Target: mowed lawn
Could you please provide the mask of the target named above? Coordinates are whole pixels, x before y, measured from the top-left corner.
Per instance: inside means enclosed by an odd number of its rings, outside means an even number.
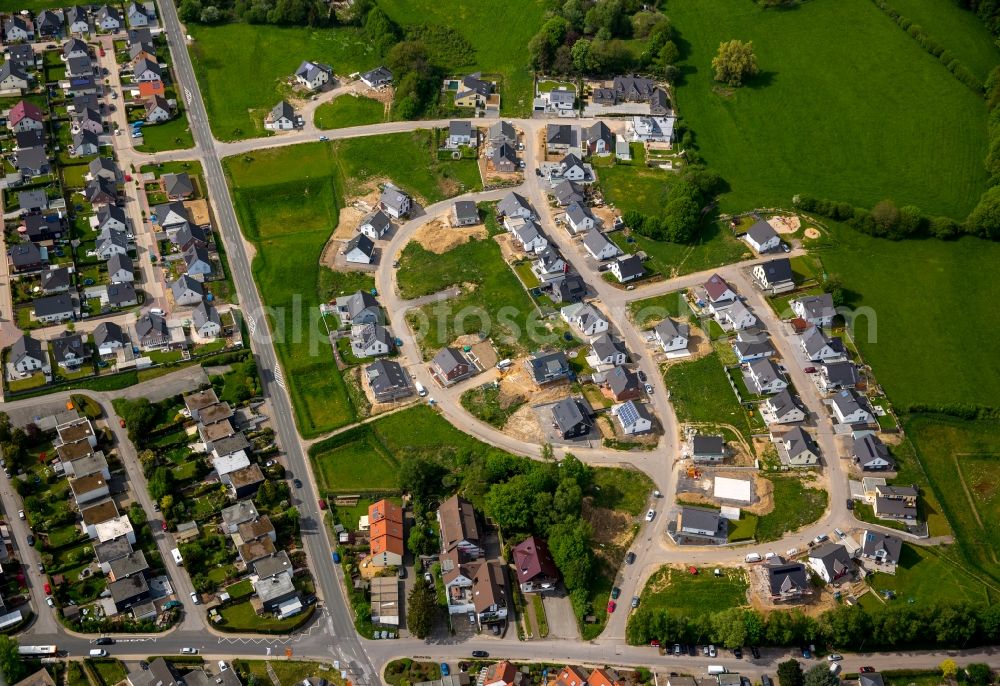
[[[929,416],[916,416],[905,422],[905,429],[916,447],[918,456],[936,496],[955,534],[958,550],[948,551],[951,556],[965,557],[983,575],[988,576],[1000,588],[1000,536],[995,525],[1000,517],[1000,423],[987,421],[967,421]]]
[[[474,53],[468,57],[466,65],[456,65],[452,67],[463,74],[479,70],[486,73],[503,75],[500,90],[502,114],[509,116],[528,116],[531,110],[533,82],[527,44],[543,23],[544,3],[540,0],[380,0],[378,4],[394,20],[402,26],[425,25],[452,29],[475,47]]]
[[[968,602],[978,604],[990,604],[991,592],[978,580],[970,576],[958,566],[944,557],[942,549],[934,548],[927,549],[904,543],[895,575],[890,575],[878,573],[869,578],[870,585],[877,591],[893,590],[898,596],[893,602],[900,602],[930,605],[944,603]]]
[[[720,173],[732,189],[720,200],[723,212],[765,206],[790,206],[794,194],[803,193],[869,207],[888,196],[901,205],[916,204],[929,213],[964,219],[987,186],[983,161],[987,150],[985,101],[963,85],[868,0],[816,0],[789,11],[764,10],[751,0],[676,0],[666,10],[679,33],[683,52],[683,83],[676,88],[677,108],[695,133],[696,141],[709,167]],[[721,42],[735,38],[753,41],[762,74],[749,85],[728,95],[717,88],[711,73],[711,60]]]
[[[386,118],[385,106],[374,99],[360,96],[342,95],[329,102],[317,107],[314,117],[314,122],[317,128],[325,130],[350,127],[383,122]]]
[[[659,216],[666,201],[669,180],[676,178],[673,173],[638,165],[621,165],[602,166],[597,169],[597,174],[607,202],[624,212],[632,210],[648,215]]]
[[[353,432],[357,437],[341,445],[325,450],[310,451],[313,469],[318,478],[318,484],[324,493],[331,492],[347,493],[374,490],[392,490],[398,486],[397,473],[399,464],[386,451],[367,427],[363,427]]]
[[[749,442],[750,429],[747,419],[747,411],[738,402],[726,378],[726,373],[716,352],[696,360],[681,362],[668,367],[664,376],[664,381],[671,394],[671,402],[679,420],[685,422],[706,423],[716,425],[732,425]]]
[[[826,491],[806,485],[798,476],[775,476],[768,476],[773,485],[774,510],[758,518],[756,537],[761,542],[781,539],[785,532],[794,531],[819,519],[825,510],[828,502],[828,495]]]
[[[949,51],[975,75],[985,81],[991,70],[1000,63],[1000,49],[995,44],[993,38],[984,24],[973,12],[961,8],[955,3],[932,0],[891,0],[889,4],[914,23],[922,26],[924,30]]]
[[[701,615],[747,605],[747,580],[744,572],[736,568],[721,568],[722,576],[716,577],[710,567],[697,568],[698,574],[692,574],[686,569],[663,567],[648,580],[641,597],[642,606],[649,609],[667,609],[681,616]]]
[[[833,227],[833,242],[818,251],[827,272],[840,276],[848,292],[848,306],[859,309],[854,339],[896,408],[903,411],[913,403],[969,403],[996,406],[1000,391],[1000,321],[996,316],[996,265],[1000,263],[1000,244],[967,237],[957,241],[924,240],[895,242],[873,239],[845,227]]]
[[[189,48],[215,137],[227,141],[266,135],[262,125],[264,115],[289,91],[284,79],[292,75],[302,61],[308,59],[330,64],[336,73],[343,75],[377,66],[381,58],[354,28],[329,28],[285,27],[231,23],[209,26],[191,22],[187,29],[195,39]]]
[[[271,309],[272,331],[275,335],[275,346],[282,363],[283,375],[294,405],[299,431],[308,437],[342,426],[356,418],[343,380],[334,362],[323,325],[317,321],[321,280],[320,254],[338,220],[339,192],[336,185],[330,145],[309,144],[253,153],[249,162],[246,157],[229,158],[225,163],[242,229],[257,250],[251,267],[265,304]]]
[[[633,233],[630,237],[635,241],[630,243],[622,232],[614,232],[608,235],[612,241],[628,254],[641,250],[648,255],[647,268],[663,274],[667,279],[709,269],[751,258],[752,254],[746,244],[737,240],[716,222],[706,222],[700,227],[697,237],[689,244],[655,241]]]

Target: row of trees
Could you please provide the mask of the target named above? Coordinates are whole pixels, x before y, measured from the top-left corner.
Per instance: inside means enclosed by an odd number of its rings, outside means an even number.
[[[186,22],[196,22],[211,24],[234,19],[239,19],[255,24],[268,24],[317,27],[334,25],[338,22],[336,16],[324,0],[182,0],[178,7],[179,17]]]
[[[668,79],[675,77],[679,51],[673,40],[673,28],[668,18],[655,9],[649,9],[637,0],[566,0],[547,13],[546,19],[539,31],[529,42],[529,54],[534,68],[545,73],[599,75],[632,71],[654,72]],[[625,41],[633,38],[646,40],[646,48],[637,55]]]
[[[623,212],[623,220],[629,228],[640,235],[656,240],[678,243],[689,243],[697,236],[704,209],[720,189],[722,182],[718,174],[701,166],[690,167],[669,186],[661,212],[659,216],[645,215],[634,210]]]
[[[640,607],[628,622],[627,639],[631,644],[646,644],[655,639],[665,644],[675,642],[720,644],[729,648],[748,645],[792,646],[816,642],[848,650],[885,650],[926,647],[945,648],[994,644],[1000,641],[1000,606],[982,606],[960,603],[922,606],[905,604],[890,604],[881,610],[868,612],[859,605],[837,607],[812,618],[797,610],[772,612],[766,616],[750,608],[732,608],[716,613],[704,613],[694,616],[678,615],[669,610]]]

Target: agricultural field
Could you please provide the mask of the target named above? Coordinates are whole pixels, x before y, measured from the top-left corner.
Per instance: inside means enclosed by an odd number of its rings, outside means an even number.
[[[187,28],[195,40],[188,45],[215,137],[227,141],[266,135],[262,122],[265,115],[290,89],[283,81],[293,73],[303,59],[316,60],[331,65],[336,73],[343,75],[377,66],[381,57],[367,41],[353,28],[328,28],[284,27],[238,23],[227,23],[211,26],[193,23]]]
[[[472,54],[459,53],[437,40],[428,41],[432,58],[436,58],[444,67],[460,74],[481,71],[488,75],[500,75],[501,113],[506,116],[529,116],[533,96],[533,78],[530,69],[527,44],[543,23],[544,4],[539,0],[519,0],[515,2],[499,2],[495,0],[380,0],[379,6],[395,21],[408,29],[421,24],[432,27],[444,27],[454,32],[474,47]]]
[[[688,616],[708,614],[746,605],[748,584],[744,571],[736,568],[723,568],[721,577],[714,576],[712,568],[697,568],[697,574],[691,574],[688,569],[664,566],[649,578],[641,596],[642,607],[653,609],[669,609],[682,616]]]
[[[353,97],[349,95],[343,95],[319,106],[316,110],[314,116],[314,122],[317,128],[325,130],[379,123],[386,120],[386,114],[384,105],[376,100],[365,97]]]
[[[947,70],[868,0],[817,0],[787,12],[767,11],[749,0],[724,0],[708,4],[694,0],[677,0],[667,10],[680,36],[683,80],[676,89],[677,106],[696,135],[696,142],[708,166],[719,173],[732,189],[721,198],[721,211],[790,205],[793,194],[803,193],[869,207],[888,196],[901,205],[916,204],[926,212],[963,219],[985,190],[987,179],[982,161],[986,154],[986,107],[983,99],[953,78]],[[742,89],[730,91],[713,82],[710,64],[720,42],[734,38],[752,41],[762,73]],[[949,3],[936,3],[938,14],[963,12]],[[844,74],[856,74],[849,89],[844,87]]]

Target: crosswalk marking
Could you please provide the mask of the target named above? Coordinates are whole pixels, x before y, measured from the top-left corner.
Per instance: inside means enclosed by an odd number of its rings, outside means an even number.
[[[274,371],[274,375],[275,381],[282,389],[286,389],[280,366],[275,366]]]
[[[255,332],[256,324],[254,318],[248,314],[245,314],[244,317],[246,321],[251,337]]]

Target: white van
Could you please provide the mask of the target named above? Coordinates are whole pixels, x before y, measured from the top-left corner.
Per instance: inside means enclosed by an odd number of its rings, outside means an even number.
[[[753,563],[760,562],[762,558],[759,553],[754,552],[749,554],[745,558],[745,562],[749,564]]]
[[[106,650],[102,649],[92,649],[88,651],[91,658],[102,657],[106,657],[108,654]]]
[[[160,308],[150,308],[149,313],[153,315],[162,316],[166,313],[163,312],[165,311]]]
[[[178,547],[171,550],[172,556],[176,565],[183,566],[183,559]]]
[[[507,369],[512,366],[512,361],[509,359],[503,359],[496,364],[496,368],[499,370],[503,370]]]
[[[710,675],[717,675],[727,673],[726,667],[719,665],[709,665],[706,672]]]
[[[415,381],[415,386],[417,393],[419,397],[423,397],[427,395],[427,391],[425,387],[419,381]]]

